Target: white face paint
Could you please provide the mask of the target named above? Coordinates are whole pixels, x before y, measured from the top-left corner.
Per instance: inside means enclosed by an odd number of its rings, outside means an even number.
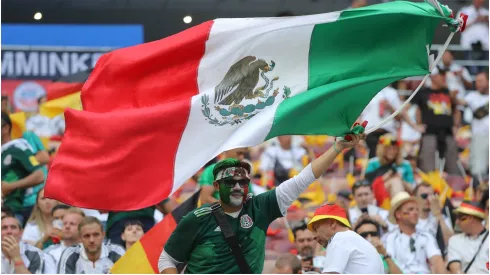
[[[237,207],[242,205],[243,203],[243,196],[245,195],[244,193],[245,191],[243,187],[242,189],[238,183],[232,188],[230,195],[230,204],[233,206]],[[236,195],[241,195],[239,196]]]

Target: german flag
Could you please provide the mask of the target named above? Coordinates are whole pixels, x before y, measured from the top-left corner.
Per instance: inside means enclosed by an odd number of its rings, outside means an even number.
[[[164,219],[150,230],[121,257],[113,266],[111,272],[113,274],[159,274],[158,267],[158,260],[166,242],[182,218],[197,207],[199,196],[201,190],[199,190],[169,214],[165,215]]]

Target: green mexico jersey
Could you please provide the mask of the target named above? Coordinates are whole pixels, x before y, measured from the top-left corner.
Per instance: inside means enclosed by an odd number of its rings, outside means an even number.
[[[26,140],[22,139],[15,139],[1,146],[1,158],[2,162],[1,167],[1,173],[2,181],[9,182],[13,182],[25,178],[37,169],[42,169],[32,152],[30,146]],[[21,211],[24,198],[25,189],[17,189],[5,197],[4,205],[10,208],[15,212]]]
[[[181,220],[165,245],[165,250],[171,257],[180,262],[187,262],[186,273],[200,274],[209,273],[230,273],[239,274],[240,270],[222,233],[208,203],[186,215]],[[226,215],[239,240],[245,258],[253,273],[262,273],[264,263],[266,234],[269,224],[277,218],[282,216],[277,201],[275,189],[256,196],[250,196],[237,218]]]
[[[216,163],[205,168],[199,178],[198,182],[201,187],[204,186],[213,186],[214,178],[213,174],[213,170],[216,164]],[[219,200],[220,199],[219,195],[219,191],[214,191],[213,195],[212,195],[215,199]],[[252,189],[252,185],[250,182],[249,186],[248,193],[253,193]]]

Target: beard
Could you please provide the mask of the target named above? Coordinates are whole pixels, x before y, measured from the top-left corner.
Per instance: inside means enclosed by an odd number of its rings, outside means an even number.
[[[237,207],[237,206],[241,206],[243,203],[243,196],[244,194],[242,190],[238,191],[233,190],[229,197],[230,199],[230,205]],[[236,194],[238,194],[241,196],[239,197],[235,197]]]

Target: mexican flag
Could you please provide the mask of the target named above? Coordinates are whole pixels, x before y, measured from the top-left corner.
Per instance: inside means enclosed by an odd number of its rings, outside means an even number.
[[[80,207],[110,210],[133,210],[156,204],[167,197],[211,159],[224,151],[235,148],[253,146],[280,135],[324,135],[341,136],[349,132],[351,126],[374,95],[392,82],[412,76],[429,74],[430,60],[428,53],[436,26],[443,20],[447,23],[454,20],[444,16],[431,4],[396,1],[362,8],[308,16],[269,18],[220,19],[204,23],[162,40],[117,50],[102,56],[82,90],[83,111],[68,110],[65,115],[67,128],[64,139],[47,179],[46,196]]]

